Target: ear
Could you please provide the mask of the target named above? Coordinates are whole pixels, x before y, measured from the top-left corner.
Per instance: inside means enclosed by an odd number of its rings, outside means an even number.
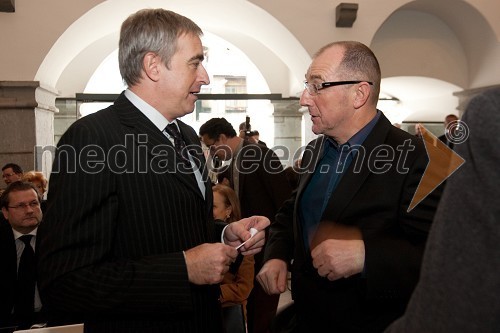
[[[366,104],[369,99],[371,95],[371,90],[372,92],[370,85],[366,82],[361,82],[357,87],[355,92],[354,99],[353,103],[355,108],[358,109],[362,107]]]
[[[230,206],[226,207],[226,211],[225,211],[227,219],[228,218],[229,218],[232,212],[232,208],[233,207]]]
[[[224,134],[220,134],[219,138],[218,139],[221,143],[225,144],[227,141],[227,136]]]
[[[9,214],[8,215],[8,210],[4,207],[2,207],[2,213],[5,219],[8,220]]]
[[[151,80],[155,82],[156,82],[160,79],[161,65],[161,59],[157,54],[152,52],[147,52],[143,59],[143,69],[147,77]]]

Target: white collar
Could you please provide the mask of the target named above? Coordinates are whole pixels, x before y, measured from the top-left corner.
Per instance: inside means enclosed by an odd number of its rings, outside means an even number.
[[[26,234],[23,234],[14,229],[12,229],[14,235],[14,239],[16,239],[16,240],[22,236]],[[26,235],[33,235],[35,238],[37,234],[37,228],[36,228],[29,233]]]
[[[176,123],[176,120],[170,122],[157,110],[142,99],[130,90],[126,89],[124,93],[128,100],[145,115],[160,131],[163,131],[168,124],[172,123]]]

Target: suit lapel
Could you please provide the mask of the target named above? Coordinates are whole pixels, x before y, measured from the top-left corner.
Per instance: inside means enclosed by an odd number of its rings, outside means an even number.
[[[199,169],[203,181],[205,185],[205,197],[208,202],[212,202],[210,198],[211,198],[212,189],[211,188],[211,182],[208,173],[205,156],[203,152],[199,138],[190,126],[186,125],[183,121],[177,120],[181,133],[186,143],[189,148],[189,152],[195,160],[195,163]],[[199,184],[195,184],[197,188]],[[210,199],[210,201],[207,200]]]
[[[302,174],[297,190],[299,195],[297,197],[303,192],[306,186],[309,182],[320,159],[323,151],[323,148],[326,138],[325,136],[320,136],[315,140],[310,143],[305,149],[303,154],[301,163],[300,170]]]
[[[123,92],[114,103],[118,110],[117,114],[120,121],[124,126],[124,134],[134,136],[134,144],[139,145],[146,145],[151,159],[158,159],[162,161],[166,161],[169,169],[164,170],[176,177],[189,188],[201,196],[199,188],[193,176],[180,172],[174,167],[176,163],[180,163],[179,158],[175,153],[174,146],[166,136],[139,110],[125,97]],[[184,127],[183,136],[186,131]],[[177,121],[186,127],[182,122]],[[185,144],[192,144],[192,142],[187,143]],[[192,141],[193,138],[188,139]]]
[[[237,192],[241,199],[241,195],[243,192],[243,183],[244,183],[247,172],[241,172],[241,170],[244,170],[243,163],[243,156],[245,156],[244,151],[245,153],[245,147],[249,145],[248,141],[244,140],[242,145],[240,151],[237,152],[237,159],[235,155],[237,164],[236,169],[237,171],[238,169],[238,187]],[[234,169],[235,168],[231,167],[231,171],[233,174]],[[234,173],[231,178],[234,179]],[[232,167],[232,162],[231,165]]]
[[[384,142],[391,125],[387,118],[382,114],[380,118],[370,134],[368,136],[363,144],[365,153],[364,156],[356,156],[351,163],[348,169],[341,179],[337,187],[331,196],[323,214],[322,220],[338,221],[340,216],[349,203],[361,187],[370,173],[368,165],[370,154],[377,146]],[[353,170],[359,166],[356,166],[357,158],[360,158],[362,163],[359,170]]]

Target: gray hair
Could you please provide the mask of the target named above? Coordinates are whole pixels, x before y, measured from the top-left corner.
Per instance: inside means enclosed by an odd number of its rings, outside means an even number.
[[[200,27],[190,19],[171,11],[159,8],[160,9],[143,9],[129,16],[122,24],[120,33],[119,48],[119,67],[121,75],[124,81],[128,86],[132,86],[138,83],[141,78],[142,64],[144,56],[149,52],[153,52],[159,55],[166,67],[170,69],[170,62],[177,49],[177,43],[179,36],[186,34],[193,34],[201,37],[203,33]]]

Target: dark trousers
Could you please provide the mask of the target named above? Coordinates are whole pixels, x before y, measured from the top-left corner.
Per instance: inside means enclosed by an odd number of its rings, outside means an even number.
[[[269,332],[270,325],[276,314],[280,295],[268,295],[262,288],[259,282],[255,279],[254,286],[248,299],[247,306],[247,325],[249,333],[265,333]]]

